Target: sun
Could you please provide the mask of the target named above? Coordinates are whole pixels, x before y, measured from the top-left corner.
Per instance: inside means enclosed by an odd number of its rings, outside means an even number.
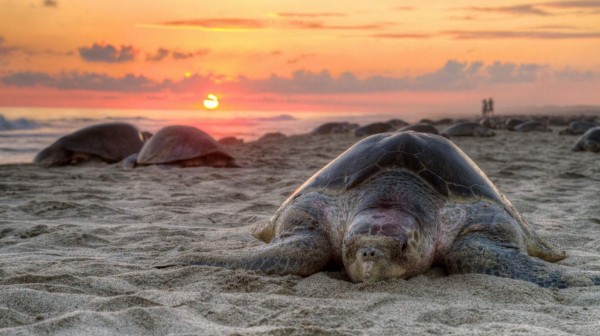
[[[211,110],[216,109],[219,105],[218,97],[213,94],[209,94],[205,100],[204,98],[203,104],[205,108]]]

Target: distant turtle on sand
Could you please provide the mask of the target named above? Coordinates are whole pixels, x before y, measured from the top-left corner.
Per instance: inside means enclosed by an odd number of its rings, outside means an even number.
[[[496,134],[491,130],[482,126],[481,124],[474,122],[463,122],[461,123],[455,124],[441,131],[440,134],[445,136],[460,137],[491,137]]]
[[[439,134],[439,133],[436,127],[429,123],[416,123],[418,124],[409,125],[398,130],[401,131],[413,131],[422,133],[435,134]]]
[[[552,126],[568,126],[571,121],[570,119],[572,119],[570,117],[560,116],[552,116],[548,118],[548,124]]]
[[[143,145],[144,138],[141,132],[134,126],[126,123],[105,123],[87,127],[70,134],[62,137],[49,146],[38,153],[34,159],[34,163],[47,167],[54,166],[71,165],[95,159],[110,163],[114,163],[119,161],[132,154],[139,152]]]
[[[392,123],[388,122],[378,122],[363,126],[358,128],[354,130],[355,135],[361,137],[381,133],[389,132],[395,130],[396,128]]]
[[[559,132],[559,134],[564,135],[579,135],[583,134],[588,130],[598,125],[595,121],[581,120],[578,120],[571,122],[567,128]]]
[[[450,118],[443,118],[434,122],[435,125],[449,125],[454,123],[454,120]]]
[[[576,144],[573,148],[573,151],[583,151],[600,152],[600,126],[597,126],[587,130],[579,139]]]
[[[287,136],[280,132],[271,132],[265,134],[256,141],[261,142],[272,142],[279,141],[283,140],[287,138]]]
[[[480,125],[488,129],[499,129],[500,127],[500,123],[497,119],[493,118],[484,118],[479,121],[479,123]]]
[[[398,128],[403,127],[408,125],[410,124],[404,121],[405,120],[397,119],[391,119],[386,122],[390,124],[395,128]]]
[[[183,167],[201,166],[222,167],[239,167],[233,157],[218,143],[210,136],[204,132],[194,127],[188,126],[168,126],[163,128],[151,137],[149,141],[145,143],[138,155],[135,164],[140,165],[149,165],[160,164],[173,165]]]
[[[515,127],[525,122],[526,121],[524,121],[520,119],[509,118],[507,119],[506,119],[504,124],[506,129],[512,131],[514,131]]]
[[[328,134],[347,133],[356,128],[359,127],[358,124],[345,122],[330,122],[321,125],[312,131],[312,134],[316,134],[321,135]]]
[[[427,272],[432,266],[443,266],[449,274],[480,273],[529,281],[544,287],[600,285],[600,272],[586,273],[549,263],[564,259],[566,254],[540,238],[473,161],[455,145],[442,137],[414,132],[395,132],[370,136],[357,143],[310,178],[287,199],[268,222],[255,228],[254,236],[268,244],[239,250],[187,254],[155,266],[159,268],[177,265],[204,265],[238,269],[254,269],[276,274],[295,274],[307,276],[336,265],[344,267],[353,282],[370,282],[396,278],[408,278]]]
[[[243,144],[245,140],[236,138],[237,137],[229,136],[231,137],[226,137],[218,140],[218,144],[219,143],[226,146],[239,145]]]
[[[519,124],[514,127],[514,131],[521,132],[530,132],[534,131],[545,132],[550,132],[552,131],[545,126],[545,125],[538,121],[529,121]]]

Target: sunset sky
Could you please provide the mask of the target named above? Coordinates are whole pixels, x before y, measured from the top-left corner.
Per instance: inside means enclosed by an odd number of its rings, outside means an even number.
[[[209,94],[216,94],[224,110],[278,110],[388,111],[412,109],[478,109],[482,98],[494,96],[499,108],[538,105],[600,105],[600,1],[421,1],[305,1],[255,0],[251,1],[145,0],[0,0],[0,106],[95,107],[182,109],[201,108],[202,100]]]

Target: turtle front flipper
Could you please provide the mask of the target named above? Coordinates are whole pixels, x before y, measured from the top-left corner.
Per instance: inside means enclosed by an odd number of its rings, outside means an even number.
[[[261,270],[270,274],[294,274],[304,276],[308,276],[324,269],[332,256],[330,243],[323,234],[315,232],[294,234],[288,236],[275,238],[268,244],[250,248],[231,251],[214,251],[210,253],[194,254],[187,254],[154,267],[161,268],[182,265],[200,265],[221,267],[231,269]]]
[[[452,274],[461,273],[477,273],[522,280],[534,283],[542,287],[566,288],[573,286],[587,286],[600,285],[600,273],[585,272],[573,270],[566,267],[553,264],[520,252],[516,245],[510,243],[500,242],[483,233],[472,233],[458,238],[453,244],[444,261],[447,271]]]

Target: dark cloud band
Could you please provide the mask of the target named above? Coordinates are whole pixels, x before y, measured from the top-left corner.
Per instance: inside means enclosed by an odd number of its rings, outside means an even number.
[[[103,45],[101,44],[95,43],[90,47],[80,47],[78,50],[82,59],[88,62],[94,62],[117,63],[126,62],[134,60],[136,52],[133,46],[126,46],[116,47],[110,44]]]
[[[147,77],[129,74],[119,77],[112,77],[104,74],[71,72],[54,75],[38,72],[17,72],[0,77],[0,82],[6,86],[23,87],[47,87],[65,90],[80,90],[114,92],[158,92],[162,91],[179,92],[197,92],[200,88],[220,89],[224,91],[241,90],[248,92],[290,94],[342,94],[410,91],[450,91],[474,89],[481,86],[499,83],[533,83],[542,78],[554,77],[558,80],[575,81],[599,80],[600,76],[592,72],[579,72],[572,70],[555,71],[542,64],[519,64],[508,62],[494,62],[486,66],[483,62],[460,62],[452,60],[439,69],[416,77],[402,76],[373,76],[361,79],[350,71],[334,77],[329,71],[313,72],[299,70],[290,77],[283,77],[275,75],[261,79],[251,79],[243,77],[228,81],[212,76],[195,75],[176,81],[171,80],[155,81]]]

